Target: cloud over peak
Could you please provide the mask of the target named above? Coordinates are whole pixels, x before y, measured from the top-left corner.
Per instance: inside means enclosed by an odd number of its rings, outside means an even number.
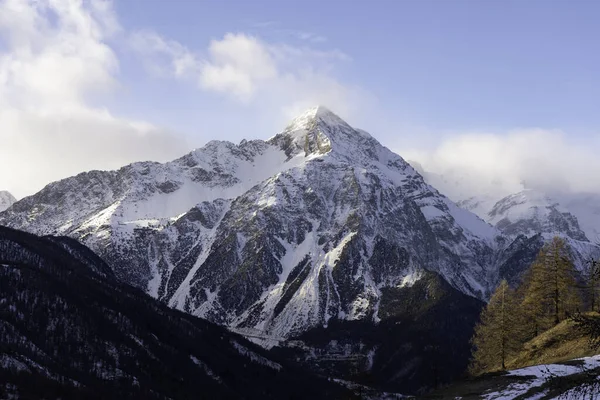
[[[279,109],[288,119],[290,110],[296,110],[302,105],[327,104],[342,114],[354,111],[359,105],[364,93],[357,87],[343,83],[334,77],[333,71],[338,63],[347,62],[350,58],[339,50],[320,50],[305,46],[295,46],[284,43],[270,43],[258,37],[244,33],[227,33],[220,39],[212,39],[205,49],[196,52],[176,41],[167,39],[152,31],[138,31],[131,35],[130,42],[133,48],[146,59],[146,64],[151,71],[176,78],[194,81],[200,90],[226,96],[242,104],[260,104],[275,110]]]
[[[464,199],[476,195],[488,194],[499,198],[526,188],[539,190],[550,193],[583,193],[587,192],[600,193],[600,158],[597,153],[600,142],[598,138],[589,137],[587,146],[577,145],[566,133],[556,130],[534,129],[522,129],[499,133],[478,132],[453,135],[441,140],[437,146],[426,150],[407,150],[403,152],[407,159],[414,160],[422,164],[425,170],[446,176],[447,183],[439,189],[455,199]]]

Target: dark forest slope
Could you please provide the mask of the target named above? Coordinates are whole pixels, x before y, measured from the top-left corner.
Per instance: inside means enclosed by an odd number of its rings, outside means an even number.
[[[82,398],[89,399],[112,398],[177,399],[196,398],[347,398],[353,396],[339,386],[275,360],[262,349],[218,326],[169,308],[138,290],[117,281],[108,266],[85,247],[72,239],[43,238],[0,226],[0,398]]]

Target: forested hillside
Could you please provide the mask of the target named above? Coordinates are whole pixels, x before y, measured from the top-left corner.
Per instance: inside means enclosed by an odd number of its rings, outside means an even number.
[[[544,246],[531,266],[522,276],[519,284],[513,288],[504,280],[500,283],[481,315],[472,340],[474,350],[470,370],[474,375],[534,364],[534,360],[523,355],[529,343],[546,332],[556,327],[563,321],[570,321],[581,330],[592,333],[599,305],[598,298],[600,287],[600,273],[598,261],[590,258],[587,270],[581,271],[575,270],[570,250],[564,240],[557,237],[550,243]],[[571,336],[563,337],[557,340],[569,340],[578,333],[573,329]]]
[[[0,372],[0,398],[38,399],[42,398],[120,399],[278,398],[350,398],[354,395],[346,389],[273,358],[264,350],[221,327],[169,308],[140,291],[117,281],[108,266],[88,249],[72,239],[47,237],[43,238],[0,226]]]

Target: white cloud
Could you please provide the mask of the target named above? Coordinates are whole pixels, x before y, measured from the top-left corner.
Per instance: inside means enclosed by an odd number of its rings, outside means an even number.
[[[262,84],[276,79],[278,75],[277,65],[267,47],[256,38],[242,34],[233,34],[229,33],[221,40],[212,40],[208,49],[209,57],[200,70],[200,86],[206,89],[224,93],[229,93],[244,102],[250,101]]]
[[[12,190],[18,196],[29,195],[49,182],[90,169],[111,169],[133,161],[150,159],[165,160],[178,156],[186,150],[185,143],[172,134],[143,122],[132,121],[95,106],[122,87],[118,79],[120,64],[112,44],[127,37],[131,47],[144,56],[144,61],[154,74],[192,81],[201,91],[228,97],[233,100],[232,113],[240,104],[279,126],[305,108],[318,104],[326,104],[344,117],[352,114],[366,101],[362,91],[335,78],[334,71],[337,65],[350,60],[342,51],[314,49],[304,44],[324,41],[317,35],[297,32],[297,37],[303,42],[302,46],[268,42],[260,38],[242,33],[227,33],[220,39],[211,40],[202,51],[194,51],[176,41],[166,39],[150,30],[130,34],[122,28],[109,0],[0,0],[0,158],[4,162],[0,172],[0,189]]]
[[[111,49],[103,42],[105,33],[102,25],[96,21],[94,7],[87,11],[76,1],[28,2],[21,0],[8,0],[0,4],[0,29],[8,37],[9,51],[0,54],[0,69],[2,78],[2,87],[0,93],[0,104],[34,108],[75,107],[80,105],[85,94],[106,89],[115,85],[113,75],[118,69],[118,62]],[[106,8],[102,14],[107,14]],[[50,18],[57,19],[51,22]]]
[[[115,117],[105,110],[90,107],[90,100],[96,95],[109,93],[119,84],[116,78],[119,68],[118,59],[109,44],[109,39],[121,31],[110,2],[101,0],[80,1],[76,0],[0,0],[0,82],[0,159],[2,163],[0,170],[0,187],[13,191],[18,196],[30,194],[50,181],[93,168],[115,168],[133,160],[170,157],[183,148],[165,132],[143,123]]]
[[[76,112],[60,113],[56,112],[50,114],[12,109],[0,111],[0,159],[2,163],[0,169],[0,184],[18,196],[29,194],[41,188],[49,182],[73,175],[86,170],[99,169],[117,169],[135,160],[161,160],[170,159],[183,154],[186,148],[177,142],[173,143],[173,138],[165,132],[143,122],[117,118],[107,112],[89,109]]]
[[[247,105],[251,104],[273,112],[279,109],[281,117],[288,119],[300,110],[318,104],[325,104],[343,116],[354,112],[365,102],[366,94],[357,87],[346,84],[335,78],[334,71],[337,63],[348,61],[349,57],[339,50],[323,51],[304,46],[299,47],[278,43],[269,43],[257,37],[241,33],[227,33],[221,40],[212,40],[204,52],[195,52],[178,42],[166,39],[153,32],[145,31],[132,34],[131,43],[134,49],[145,56],[151,70],[163,72],[168,71],[173,77],[196,80],[199,89],[219,93]]]
[[[165,39],[156,33],[148,30],[133,32],[129,38],[129,43],[133,50],[145,57],[146,66],[150,71],[159,75],[169,76],[184,77],[196,76],[200,70],[200,60],[189,50],[181,44],[175,41]]]
[[[468,193],[477,194],[507,195],[528,187],[548,192],[585,192],[600,193],[600,158],[597,153],[600,142],[599,138],[588,137],[585,145],[578,145],[563,132],[539,129],[513,130],[504,134],[480,133],[457,134],[445,139],[435,148],[427,150],[407,150],[402,152],[406,159],[418,161],[427,171],[446,175],[448,182],[446,188],[439,188],[450,196],[466,198]],[[460,185],[455,185],[456,181],[460,181]]]

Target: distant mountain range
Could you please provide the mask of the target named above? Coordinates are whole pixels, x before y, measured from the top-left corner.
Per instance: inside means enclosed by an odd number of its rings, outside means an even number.
[[[531,188],[522,183],[520,188],[511,190],[499,182],[491,182],[485,187],[473,189],[473,185],[469,183],[471,178],[467,172],[452,170],[442,174],[431,173],[426,170],[427,166],[413,163],[427,182],[446,194],[461,207],[473,212],[508,236],[523,234],[530,236],[537,233],[568,237],[579,241],[600,242],[600,195],[592,193],[575,193],[555,190],[547,191]]]

